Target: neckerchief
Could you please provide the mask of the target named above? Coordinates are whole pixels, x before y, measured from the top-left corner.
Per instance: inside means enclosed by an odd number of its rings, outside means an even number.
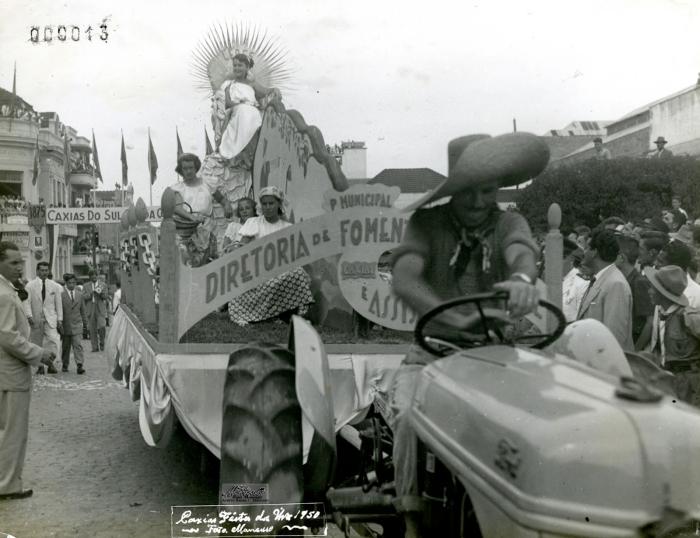
[[[482,272],[489,273],[491,266],[491,246],[488,241],[487,238],[495,229],[499,216],[500,218],[501,212],[495,205],[484,221],[474,228],[466,228],[459,221],[450,208],[448,211],[451,224],[458,239],[456,247],[449,261],[449,266],[454,268],[455,275],[459,276],[464,272],[470,260],[471,254],[480,248],[482,256]]]

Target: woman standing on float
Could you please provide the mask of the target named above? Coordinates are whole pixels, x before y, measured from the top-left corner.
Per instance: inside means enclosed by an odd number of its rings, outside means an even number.
[[[229,56],[227,50],[219,52],[207,67],[208,73],[210,67],[219,75],[210,78],[213,91],[212,104],[212,122],[215,133],[216,151],[205,157],[200,175],[212,192],[217,191],[221,192],[232,207],[241,199],[252,195],[252,166],[262,119],[260,107],[273,100],[282,98],[279,90],[266,87],[255,80],[251,72],[254,62],[250,55],[239,53]],[[223,247],[224,234],[228,223],[226,219],[232,216],[230,208],[224,207],[224,215],[215,212],[216,228],[215,232],[219,248]]]

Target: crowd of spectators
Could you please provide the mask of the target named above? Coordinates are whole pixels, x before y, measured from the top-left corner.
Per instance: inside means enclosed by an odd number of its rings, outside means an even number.
[[[11,117],[19,119],[28,120],[40,123],[40,118],[39,113],[29,109],[20,103],[19,103],[12,107],[7,104],[0,105],[0,117]]]
[[[602,220],[597,227],[577,226],[566,235],[564,243],[564,272],[562,300],[564,314],[569,322],[590,318],[600,321],[610,330],[624,351],[639,354],[673,374],[673,385],[679,399],[700,407],[700,219],[693,221],[687,211],[682,208],[680,199],[674,198],[671,206],[639,222],[631,222],[615,215]]]
[[[23,197],[18,196],[14,196],[0,195],[0,213],[4,214],[8,214],[25,213],[27,209],[28,203]]]

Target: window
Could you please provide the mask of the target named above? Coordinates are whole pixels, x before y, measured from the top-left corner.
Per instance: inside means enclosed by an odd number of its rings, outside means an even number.
[[[22,183],[23,173],[20,171],[10,171],[0,170],[0,195],[5,196],[13,196],[22,197]]]

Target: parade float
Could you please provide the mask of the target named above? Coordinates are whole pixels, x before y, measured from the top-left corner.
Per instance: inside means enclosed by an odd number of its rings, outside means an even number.
[[[483,314],[475,339],[468,341],[428,335],[427,322],[441,310],[466,302],[503,301],[502,295],[471,296],[442,306],[420,318],[391,291],[390,276],[380,269],[380,258],[400,243],[411,213],[395,208],[398,189],[363,185],[350,187],[319,133],[273,95],[263,108],[249,159],[230,160],[215,152],[203,160],[202,173],[213,185],[226,183],[225,196],[240,197],[272,185],[284,192],[292,225],[198,265],[182,249],[182,224],[177,217],[178,196],[169,188],[162,195],[160,228],[148,222],[148,210],[141,200],[122,216],[120,239],[124,303],[117,313],[105,349],[114,377],[124,381],[139,408],[139,426],[145,441],[152,446],[166,446],[176,421],[220,461],[220,504],[230,504],[231,485],[258,485],[268,504],[316,502],[322,514],[309,525],[317,531],[332,520],[348,535],[353,528],[369,536],[403,536],[403,521],[396,512],[391,456],[392,436],[383,410],[392,377],[413,338],[428,351],[441,358],[423,370],[413,405],[412,423],[418,433],[423,523],[433,536],[667,536],[700,520],[700,471],[693,461],[699,445],[700,414],[659,391],[663,373],[642,358],[623,353],[610,333],[598,322],[580,322],[575,334],[566,334],[561,310],[561,239],[557,209],[550,211],[546,269],[549,299],[532,319],[537,335],[501,334]],[[295,316],[274,341],[255,343],[250,338],[260,328],[257,340],[270,339],[263,325],[251,325],[243,338],[200,341],[222,306],[276,277],[303,266],[310,278],[315,303],[306,319]],[[211,56],[229,61],[247,42],[221,37]],[[203,536],[190,517],[177,531]],[[223,521],[216,531],[223,536],[240,536]],[[264,503],[247,511],[262,516]],[[386,329],[369,330],[358,319]]]

